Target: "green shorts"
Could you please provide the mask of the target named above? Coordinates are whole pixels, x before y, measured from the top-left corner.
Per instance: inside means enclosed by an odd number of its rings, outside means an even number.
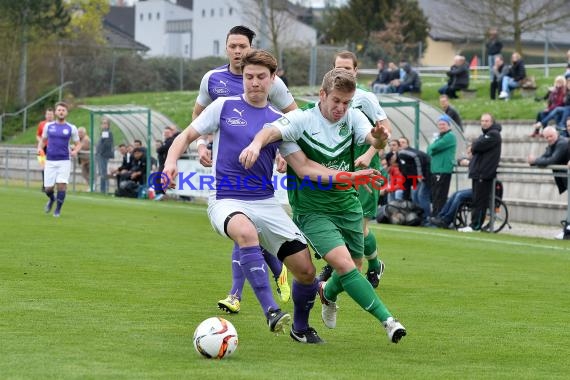
[[[375,189],[369,185],[369,187],[372,192],[371,194],[364,186],[358,186],[358,198],[361,204],[363,211],[363,217],[370,219],[375,219],[377,214],[378,205],[379,199],[379,190]]]
[[[362,222],[362,213],[351,212],[340,215],[316,214],[298,215],[294,215],[293,220],[305,236],[308,242],[313,248],[316,254],[323,257],[333,249],[342,246],[347,246],[352,258],[356,259],[364,257],[364,242]]]

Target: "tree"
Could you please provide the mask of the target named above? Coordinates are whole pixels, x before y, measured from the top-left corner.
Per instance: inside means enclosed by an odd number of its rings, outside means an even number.
[[[462,0],[441,0],[434,4],[432,11],[439,21],[437,27],[446,34],[450,34],[467,40],[474,39],[480,40],[485,38],[485,34],[489,28],[497,28],[502,36],[513,38],[515,50],[522,53],[522,45],[521,38],[523,33],[540,32],[547,28],[553,28],[564,29],[568,28],[570,20],[570,7],[567,0],[484,0],[480,1]]]
[[[401,23],[401,29],[399,33],[407,44],[415,44],[425,41],[428,31],[428,24],[427,19],[418,5],[417,1],[411,0],[349,0],[347,4],[339,8],[329,7],[325,12],[325,19],[326,25],[320,24],[324,42],[333,43],[346,42],[355,46],[359,53],[366,53],[374,45],[383,43],[377,38],[372,38],[379,32],[388,31],[388,27],[394,26],[393,14],[395,10],[399,9],[401,19],[406,21]]]
[[[403,22],[402,11],[398,6],[391,15],[390,20],[386,22],[384,30],[371,33],[371,42],[382,46],[384,58],[396,62],[408,59],[407,54],[410,50],[416,48],[417,44],[410,35],[404,35],[404,31],[410,22],[404,21]]]
[[[39,35],[43,37],[63,32],[70,19],[63,4],[63,0],[21,0],[17,1],[7,0],[0,0],[0,12],[7,21],[11,23],[18,32],[18,36],[20,51],[20,60],[18,80],[18,104],[22,106],[26,104],[27,98],[26,92],[27,84],[28,46],[30,39],[34,34],[34,32],[41,31]]]

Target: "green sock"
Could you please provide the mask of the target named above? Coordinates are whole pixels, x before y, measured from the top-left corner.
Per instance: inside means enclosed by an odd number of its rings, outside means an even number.
[[[333,302],[336,302],[338,294],[339,294],[345,290],[342,285],[342,281],[335,269],[332,273],[331,277],[327,280],[324,294],[326,299]]]
[[[368,281],[355,269],[339,277],[340,277],[341,285],[348,294],[354,300],[365,310],[382,322],[385,321],[392,316],[378,296]],[[328,282],[325,288],[325,290],[328,290]]]
[[[376,238],[370,229],[368,235],[364,237],[364,255],[368,262],[368,271],[373,270],[379,270],[380,266],[379,260],[377,252],[377,245]]]

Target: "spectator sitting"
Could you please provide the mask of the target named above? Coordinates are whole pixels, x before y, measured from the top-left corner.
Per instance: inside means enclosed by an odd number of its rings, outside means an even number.
[[[132,165],[130,170],[119,175],[118,186],[115,195],[120,196],[136,198],[138,195],[139,186],[146,186],[146,175],[147,161],[145,151],[143,147],[138,147],[133,150],[133,158]]]
[[[533,155],[528,155],[528,163],[532,166],[544,167],[550,165],[565,165],[569,162],[568,151],[568,139],[558,135],[557,131],[554,127],[550,126],[545,128],[544,129],[543,134],[548,144],[544,154],[536,159]],[[555,177],[554,179],[560,194],[567,190],[567,179],[566,175],[561,176],[557,176],[557,174],[565,174],[567,170],[552,170]]]
[[[390,78],[390,73],[386,67],[385,69],[385,62],[380,58],[377,62],[378,73],[375,79],[371,83],[371,90],[375,93],[384,93],[389,86]]]
[[[397,88],[397,93],[402,94],[406,92],[421,93],[421,81],[418,72],[412,69],[411,65],[408,63],[404,63],[403,68],[405,75],[404,80],[400,79],[400,84]]]
[[[404,191],[403,182],[404,184],[404,178],[399,167],[398,156],[398,152],[400,148],[400,142],[396,139],[392,139],[389,143],[390,152],[386,153],[385,158],[388,165],[388,184],[386,187],[385,193],[387,193],[387,198],[388,202],[395,200],[403,199]]]
[[[543,110],[538,112],[536,119],[536,123],[534,126],[534,130],[530,137],[538,137],[540,134],[540,129],[547,125],[547,124],[550,119],[551,118],[547,119],[550,115],[552,119],[556,114],[555,112],[552,116],[551,114],[556,108],[560,108],[565,104],[567,87],[565,78],[562,76],[556,76],[554,83],[554,88],[551,88],[548,95],[547,107]]]
[[[502,85],[502,81],[503,77],[507,74],[508,70],[508,66],[505,64],[504,59],[502,55],[498,54],[495,58],[494,66],[492,67],[490,89],[490,99],[495,100],[500,91]]]
[[[454,62],[449,71],[446,72],[446,74],[449,78],[447,84],[438,89],[439,94],[444,94],[448,95],[448,97],[453,99],[457,98],[456,91],[468,88],[469,84],[469,67],[464,56],[456,55],[454,58]]]
[[[511,59],[511,64],[506,75],[502,78],[502,88],[500,93],[499,98],[507,100],[510,98],[510,94],[512,90],[520,87],[521,83],[526,77],[526,71],[524,63],[521,56],[518,52],[513,52]]]
[[[564,76],[567,81],[570,77],[570,63],[568,63],[566,69]]]
[[[388,64],[388,68],[387,70],[388,76],[387,80],[389,85],[381,92],[383,93],[396,93],[397,89],[400,84],[400,70],[397,65],[393,62],[389,62]]]
[[[547,126],[550,121],[554,119],[557,125],[557,129],[563,133],[566,129],[566,120],[570,115],[570,80],[566,80],[566,93],[563,105],[555,108],[544,118],[540,121],[542,126]],[[546,97],[548,99],[548,93]]]
[[[565,128],[564,130],[560,132],[560,135],[567,138],[570,138],[570,116],[566,118],[565,124]]]
[[[460,127],[461,131],[463,131],[462,122],[461,118],[458,112],[455,108],[450,105],[448,96],[444,94],[445,95],[440,95],[439,100],[440,106],[446,115],[447,115]]]
[[[117,183],[117,188],[119,188],[120,182],[122,177],[131,169],[133,162],[133,155],[132,153],[134,149],[132,145],[127,146],[124,144],[120,144],[118,148],[120,153],[122,156],[122,162],[120,166],[116,169],[112,171],[112,176],[116,177]]]

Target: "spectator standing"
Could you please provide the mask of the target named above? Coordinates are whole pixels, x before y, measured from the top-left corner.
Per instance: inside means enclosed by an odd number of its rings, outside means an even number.
[[[511,57],[511,65],[510,65],[506,75],[503,77],[501,85],[501,92],[498,98],[507,100],[510,98],[512,90],[520,87],[522,82],[526,77],[526,71],[524,63],[521,56],[518,52],[514,52]]]
[[[46,109],[45,114],[45,119],[38,124],[38,126],[36,134],[36,140],[38,145],[41,142],[43,134],[43,130],[45,126],[47,123],[51,123],[54,119],[54,111],[52,107]],[[44,167],[42,164],[42,192],[46,191],[45,190],[44,185],[43,187],[44,177]],[[45,145],[43,151],[43,155],[47,154],[47,147],[49,142],[46,139]]]
[[[106,194],[108,190],[108,163],[109,159],[114,158],[114,145],[113,136],[110,127],[110,122],[107,118],[103,118],[101,122],[101,133],[96,148],[96,156],[98,171],[100,178],[100,193]]]
[[[156,148],[158,163],[158,171],[161,172],[164,170],[164,165],[171,145],[175,138],[178,136],[179,132],[176,127],[172,126],[166,126],[163,132],[164,140],[162,144]],[[165,194],[163,186],[160,182],[160,176],[155,176],[155,182],[154,186],[155,192],[155,200],[159,201],[163,198]]]
[[[494,65],[492,67],[490,87],[490,96],[491,100],[495,100],[500,91],[502,84],[502,80],[505,75],[507,75],[508,70],[508,66],[505,64],[503,56],[498,53],[495,57]]]
[[[82,177],[85,181],[88,186],[90,185],[90,157],[91,141],[84,127],[80,127],[78,130],[78,135],[80,140],[81,146],[77,159],[81,169],[81,173]]]
[[[533,155],[529,155],[527,160],[531,167],[532,166],[544,167],[550,165],[566,165],[570,158],[568,148],[568,139],[559,135],[557,130],[553,126],[544,127],[543,135],[548,144],[544,153],[544,154],[539,157],[534,157]],[[565,176],[566,170],[553,170],[554,178],[556,184],[559,192],[561,195],[567,188],[567,177]],[[557,175],[562,174],[562,177]]]
[[[454,167],[455,162],[456,146],[457,145],[456,138],[451,129],[451,118],[444,114],[439,117],[437,125],[439,132],[434,141],[428,146],[427,153],[431,159],[430,170],[431,168],[431,186],[432,214],[438,214],[445,203],[449,192],[451,177]]]
[[[458,230],[462,232],[467,232],[480,231],[485,219],[491,200],[491,196],[494,192],[493,182],[496,176],[501,154],[501,126],[497,124],[491,114],[485,113],[481,117],[482,134],[471,144],[472,158],[469,164],[469,176],[472,180],[472,207],[471,224]]]
[[[409,140],[405,137],[400,137],[398,140],[400,144],[400,148],[398,155],[401,166],[402,174],[406,177],[404,195],[404,199],[410,199],[410,197],[406,194],[411,193],[411,200],[422,208],[424,213],[423,218],[423,224],[427,223],[431,214],[431,194],[430,183],[431,179],[430,166],[431,164],[429,155],[421,150],[413,148],[409,146]]]
[[[60,102],[55,105],[55,121],[46,124],[43,130],[42,137],[37,148],[38,154],[43,151],[46,143],[49,139],[51,145],[47,152],[46,158],[44,184],[46,195],[49,199],[44,209],[45,213],[49,213],[53,207],[54,203],[57,203],[53,216],[59,218],[66,195],[66,191],[71,169],[70,157],[76,157],[81,147],[77,129],[74,125],[67,122],[66,118],[68,114],[68,107],[66,103]],[[69,146],[71,140],[75,145],[70,154]],[[54,188],[57,184],[57,199],[54,195]]]
[[[456,93],[458,90],[467,89],[469,85],[469,67],[464,56],[456,55],[454,58],[454,62],[449,71],[446,72],[446,74],[449,78],[447,84],[441,87],[438,91],[441,94],[446,94],[450,98],[455,99],[458,97]]]
[[[449,103],[449,98],[448,96],[444,94],[445,95],[440,95],[439,100],[440,106],[446,115],[448,115],[460,128],[463,133],[463,131],[462,120],[460,116],[458,111]]]
[[[503,45],[498,36],[498,32],[496,28],[490,28],[488,34],[488,39],[486,42],[486,50],[488,58],[488,65],[490,73],[490,78],[492,82],[493,79],[493,67],[496,61],[496,57],[501,54],[502,49]]]

